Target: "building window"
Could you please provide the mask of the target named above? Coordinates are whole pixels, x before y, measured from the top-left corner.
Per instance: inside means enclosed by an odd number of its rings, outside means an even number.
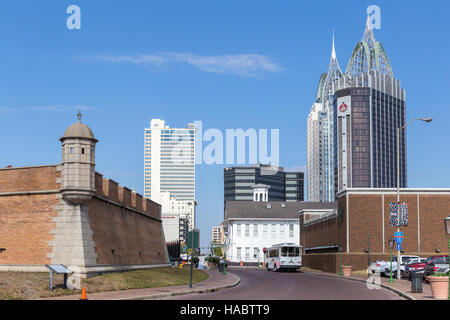
[[[284,224],[280,224],[280,230],[279,228],[280,237],[283,238],[284,238],[285,234],[285,226]]]
[[[253,228],[254,234],[253,236],[256,237],[258,237],[259,226],[258,224],[254,224]]]
[[[237,247],[237,260],[240,260],[241,258],[241,247]]]
[[[245,224],[245,237],[250,237],[250,224]]]
[[[241,237],[241,224],[237,224],[236,227],[236,233],[237,237]]]
[[[276,238],[276,224],[271,224],[271,236],[272,238]]]
[[[257,259],[259,258],[259,248],[255,248],[257,247],[253,248],[254,258]]]
[[[245,261],[249,261],[250,257],[250,249],[251,248],[247,247],[245,249]]]
[[[292,237],[290,238],[294,237],[294,226],[295,225],[291,224],[289,226],[289,237]]]
[[[266,237],[268,236],[268,224],[263,224],[263,236]]]

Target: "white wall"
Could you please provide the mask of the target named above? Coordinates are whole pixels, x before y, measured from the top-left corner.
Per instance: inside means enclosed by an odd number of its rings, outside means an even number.
[[[245,262],[258,262],[258,256],[254,256],[258,252],[254,249],[259,247],[259,262],[263,263],[263,248],[268,248],[276,244],[283,243],[292,243],[299,244],[300,234],[298,219],[274,220],[269,220],[255,219],[253,220],[233,220],[229,221],[228,230],[228,235],[226,241],[227,246],[226,253],[227,258],[232,262],[240,262],[241,260]],[[290,236],[289,229],[289,225],[293,225],[294,230],[292,238]],[[267,234],[264,233],[263,225],[267,223]],[[258,233],[255,237],[254,230],[256,224],[258,227]],[[246,234],[246,225],[249,224],[249,235]],[[284,225],[284,233],[282,234],[280,229],[280,225]],[[238,248],[241,248],[241,256],[238,258]],[[241,232],[239,236],[238,232],[238,225],[240,225]],[[272,233],[272,226],[275,225],[275,233]],[[250,248],[247,252],[245,248]],[[248,252],[248,256],[245,255]]]

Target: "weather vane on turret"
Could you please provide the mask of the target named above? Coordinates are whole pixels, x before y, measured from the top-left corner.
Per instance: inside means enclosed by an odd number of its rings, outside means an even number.
[[[78,123],[82,123],[81,122],[82,115],[81,110],[78,110],[77,116],[78,118]]]

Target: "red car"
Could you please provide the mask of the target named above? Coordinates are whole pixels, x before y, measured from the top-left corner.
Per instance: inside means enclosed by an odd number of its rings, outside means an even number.
[[[424,262],[416,263],[409,264],[405,266],[405,277],[409,279],[411,279],[411,272],[423,274],[424,277],[425,275],[425,271],[427,266],[437,258],[440,257],[446,257],[448,256],[441,255],[439,256],[433,256],[429,258]]]

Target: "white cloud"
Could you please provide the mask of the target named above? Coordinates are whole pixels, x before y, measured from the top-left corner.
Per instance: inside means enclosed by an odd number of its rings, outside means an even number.
[[[16,108],[6,107],[0,107],[0,113],[5,112],[13,112],[18,110]]]
[[[186,63],[203,71],[216,73],[233,74],[247,77],[256,76],[264,72],[279,72],[283,70],[281,66],[273,61],[270,57],[258,54],[243,54],[207,56],[202,56],[189,53],[182,53],[164,52],[162,53],[137,55],[135,56],[115,56],[107,55],[95,56],[95,59],[115,63],[131,63],[146,66],[154,66],[158,67],[173,63]]]
[[[78,105],[74,105],[70,106],[66,105],[50,105],[46,106],[40,106],[32,107],[31,110],[34,111],[44,111],[55,112],[66,111],[85,110],[92,110],[93,108],[88,106]]]
[[[79,105],[49,105],[47,106],[39,106],[23,108],[22,108],[0,107],[0,113],[5,112],[18,112],[35,111],[56,112],[68,111],[89,110],[93,110],[94,108],[89,106]]]

